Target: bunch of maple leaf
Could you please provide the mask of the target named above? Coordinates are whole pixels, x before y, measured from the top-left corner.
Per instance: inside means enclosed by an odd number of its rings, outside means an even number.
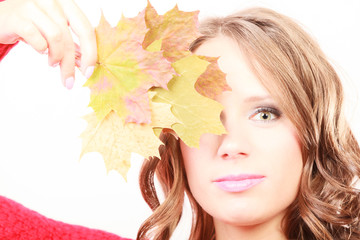
[[[179,11],[177,6],[163,15],[158,15],[154,8],[148,3],[147,7],[134,18],[121,18],[116,27],[111,27],[109,23],[102,17],[96,31],[98,50],[98,61],[93,74],[84,85],[91,89],[90,106],[95,112],[84,117],[89,124],[82,134],[83,143],[81,156],[88,152],[98,152],[103,156],[107,171],[116,170],[125,178],[130,165],[131,151],[146,157],[151,156],[159,156],[158,148],[161,143],[158,137],[162,129],[172,129],[189,147],[198,147],[200,138],[203,133],[224,134],[225,130],[220,120],[220,114],[223,108],[221,104],[214,100],[215,96],[225,90],[229,90],[225,77],[218,67],[216,58],[197,56],[188,50],[190,43],[199,36],[197,28],[198,22],[198,12],[187,12]]]

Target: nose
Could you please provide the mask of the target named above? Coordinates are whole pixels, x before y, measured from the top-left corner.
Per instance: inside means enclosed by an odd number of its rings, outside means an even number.
[[[225,127],[227,131],[227,134],[223,134],[220,138],[220,142],[217,153],[218,157],[224,160],[230,160],[243,159],[248,157],[250,153],[251,149],[250,136],[250,129],[248,125],[247,127],[246,119],[241,119],[233,114],[226,114],[228,115],[222,114],[222,120]]]

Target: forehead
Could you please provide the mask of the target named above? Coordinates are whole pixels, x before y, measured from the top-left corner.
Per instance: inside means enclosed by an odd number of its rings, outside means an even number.
[[[268,91],[265,88],[260,82],[249,66],[246,56],[242,52],[237,42],[231,38],[221,35],[216,37],[208,40],[203,43],[195,52],[195,54],[208,56],[213,57],[219,57],[218,63],[220,68],[226,75],[228,85],[232,88],[232,92],[237,94],[239,98],[247,98],[252,96],[263,95],[269,95]]]

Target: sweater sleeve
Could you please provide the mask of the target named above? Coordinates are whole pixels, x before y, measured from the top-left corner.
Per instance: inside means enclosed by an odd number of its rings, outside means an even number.
[[[99,230],[92,229],[77,225],[68,224],[47,218],[36,212],[29,209],[14,201],[0,195],[0,239],[9,240],[36,240],[40,239],[53,240],[129,240],[131,239],[122,238],[114,234]]]
[[[13,44],[0,44],[0,63],[1,61],[8,53],[15,45],[17,45],[18,42],[17,42]]]

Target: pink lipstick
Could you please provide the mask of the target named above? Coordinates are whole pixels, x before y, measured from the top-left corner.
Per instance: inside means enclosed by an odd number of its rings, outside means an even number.
[[[261,182],[265,179],[265,176],[260,175],[248,174],[242,174],[240,175],[230,175],[216,179],[213,182],[221,189],[228,192],[241,192],[251,188]]]

